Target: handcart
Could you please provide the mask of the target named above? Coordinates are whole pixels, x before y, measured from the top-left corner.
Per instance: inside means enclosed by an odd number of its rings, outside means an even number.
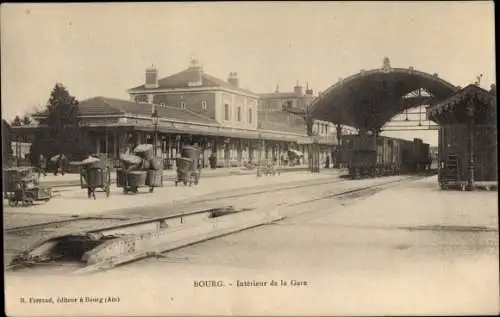
[[[192,159],[183,157],[179,157],[181,158],[177,158],[177,177],[175,181],[175,187],[180,182],[184,183],[185,187],[187,185],[192,186],[193,182],[196,186],[198,184],[201,172],[200,173],[200,169],[194,169],[194,163]]]
[[[39,201],[46,202],[50,200],[52,196],[52,192],[50,188],[45,188],[39,185],[39,180],[34,168],[32,167],[14,167],[12,168],[8,168],[3,171],[4,186],[5,186],[4,190],[10,206],[16,206],[20,204],[24,206],[33,205],[35,201]]]
[[[189,182],[189,187],[193,184],[198,185],[201,174],[201,167],[199,163],[199,159],[201,151],[198,147],[194,146],[184,146],[181,151],[181,157],[177,159],[177,178],[175,182],[177,187],[178,182],[183,182],[186,186]]]
[[[87,189],[88,198],[92,198],[96,199],[95,193],[98,188],[104,190],[102,191],[106,193],[106,197],[109,197],[110,193],[110,187],[111,183],[110,170],[100,159],[94,157],[90,157],[82,161],[76,162],[71,162],[70,165],[80,167],[80,183],[82,189]]]
[[[152,146],[149,144],[144,144],[136,147],[134,151],[136,155],[122,154],[120,158],[123,167],[117,170],[117,187],[122,188],[124,193],[127,194],[130,192],[137,193],[139,187],[149,187],[149,192],[152,193],[155,187],[163,187],[163,167],[161,159],[157,158],[152,155]]]
[[[108,198],[110,194],[110,190],[111,180],[110,171],[108,167],[83,167],[80,176],[81,188],[87,189],[88,198],[92,198],[96,199],[95,193],[98,188],[103,190]]]

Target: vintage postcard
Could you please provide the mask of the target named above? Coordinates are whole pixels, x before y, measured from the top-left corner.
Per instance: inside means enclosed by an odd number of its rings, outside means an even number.
[[[2,3],[1,10],[2,183],[3,187],[5,307],[7,316],[231,316],[453,315],[500,314],[495,46],[493,2],[280,2],[36,3]]]

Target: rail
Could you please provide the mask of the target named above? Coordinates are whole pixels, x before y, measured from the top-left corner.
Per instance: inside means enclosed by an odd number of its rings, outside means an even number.
[[[339,179],[332,181],[332,179],[322,179],[324,180],[301,181],[297,184],[285,186],[282,184],[278,184],[256,190],[254,186],[247,189],[237,189],[236,192],[241,191],[247,191],[243,193],[215,195],[212,194],[204,195],[196,199],[189,199],[189,201],[179,201],[175,204],[184,203],[195,204],[212,202],[224,199],[229,199],[259,195],[281,191],[286,190],[290,190],[315,186],[320,186],[329,183],[343,182],[346,180]],[[128,218],[97,216],[89,216],[46,222],[30,225],[13,227],[4,229],[4,233],[15,233],[30,230],[41,229],[49,226],[61,224],[91,220],[102,220],[106,219],[127,220]],[[137,208],[135,207],[122,209],[122,211],[128,209],[132,210]],[[207,196],[211,198],[203,198]]]

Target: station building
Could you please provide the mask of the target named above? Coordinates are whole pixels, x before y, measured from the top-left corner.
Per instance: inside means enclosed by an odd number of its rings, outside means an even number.
[[[202,148],[203,167],[207,167],[211,153],[215,154],[219,167],[241,166],[247,162],[255,162],[266,159],[276,161],[279,165],[283,153],[291,149],[302,152],[304,156],[302,163],[308,164],[310,146],[314,143],[327,144],[334,142],[334,138],[318,136],[308,136],[305,122],[303,118],[291,114],[277,113],[267,116],[262,114],[259,104],[261,96],[239,86],[238,73],[231,72],[226,81],[207,74],[196,60],[192,60],[187,69],[160,79],[156,68],[152,67],[146,70],[144,83],[128,90],[129,100],[101,97],[93,97],[79,102],[81,123],[95,147],[95,153],[105,153],[112,158],[118,158],[119,154],[129,151],[138,143],[154,143],[154,135],[158,135],[157,145],[168,165],[173,166],[181,147],[188,144],[196,144]],[[46,126],[33,124],[29,126],[15,127],[14,134],[33,135],[42,133]],[[40,114],[33,119],[41,119],[44,115]]]

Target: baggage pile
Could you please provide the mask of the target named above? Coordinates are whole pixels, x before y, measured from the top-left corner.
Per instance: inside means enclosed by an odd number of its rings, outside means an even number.
[[[199,182],[200,174],[199,158],[202,151],[198,147],[190,146],[184,146],[181,151],[181,157],[177,158],[177,177],[175,181],[175,185],[177,186],[179,182],[182,182],[185,186],[189,184],[191,186],[193,182],[196,186]]]
[[[110,195],[111,175],[109,167],[107,167],[105,162],[98,158],[89,156],[86,160],[70,162],[70,165],[80,167],[80,181],[82,189],[87,189],[88,198],[92,198],[96,199],[95,193],[98,188],[102,189],[105,193],[107,198]]]
[[[119,157],[122,164],[122,168],[117,169],[117,187],[123,188],[123,192],[126,194],[130,192],[137,193],[139,188],[144,187],[149,187],[149,193],[153,192],[155,187],[159,187],[163,186],[163,164],[161,159],[154,157],[154,150],[152,144],[140,144],[133,150],[134,154],[123,154]]]

